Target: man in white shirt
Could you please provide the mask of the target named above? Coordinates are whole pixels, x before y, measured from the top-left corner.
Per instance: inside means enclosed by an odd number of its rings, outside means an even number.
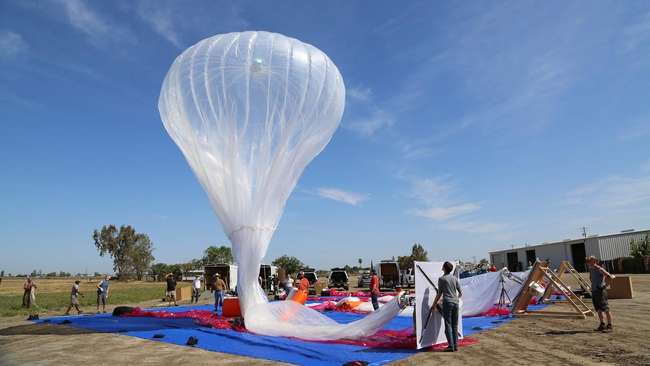
[[[192,301],[190,302],[194,302],[198,303],[201,293],[201,278],[198,276],[194,278],[193,284],[192,291]]]

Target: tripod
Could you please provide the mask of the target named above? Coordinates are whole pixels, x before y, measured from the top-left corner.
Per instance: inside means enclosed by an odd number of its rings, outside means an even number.
[[[500,284],[501,288],[498,305],[497,304],[497,309],[501,309],[505,307],[509,304],[512,303],[512,300],[508,294],[505,288],[505,279],[503,273],[500,277]]]
[[[508,304],[512,304],[513,302],[505,288],[505,278],[507,277],[511,280],[520,284],[523,285],[523,282],[518,278],[505,269],[504,269],[500,277],[500,284],[501,288],[498,305],[497,304],[497,309],[506,308]]]

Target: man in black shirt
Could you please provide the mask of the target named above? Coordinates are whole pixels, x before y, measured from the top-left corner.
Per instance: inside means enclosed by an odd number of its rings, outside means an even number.
[[[176,281],[171,273],[166,276],[167,289],[166,287],[166,300],[171,302],[173,299],[174,305],[175,306],[177,306],[176,299],[175,300]]]

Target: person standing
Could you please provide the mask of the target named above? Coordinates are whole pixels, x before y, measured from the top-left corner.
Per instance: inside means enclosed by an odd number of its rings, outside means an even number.
[[[379,279],[375,270],[373,268],[372,273],[372,275],[370,281],[370,288],[371,300],[373,307],[375,311],[379,309],[378,298],[380,294],[379,283]]]
[[[613,280],[615,277],[598,264],[598,259],[594,256],[588,256],[586,260],[590,275],[592,292],[591,291],[593,305],[598,314],[600,323],[598,328],[594,329],[597,331],[606,332],[610,332],[613,330],[612,325],[612,318],[609,307],[608,302],[607,285],[605,281],[605,277],[608,277]],[[606,316],[607,324],[604,323],[604,315]]]
[[[224,293],[226,289],[226,284],[221,278],[219,274],[217,274],[219,273],[215,274],[216,279],[215,280],[215,294],[214,292],[215,300],[215,312],[218,312],[220,306],[221,307],[223,311]]]
[[[83,313],[82,312],[79,307],[79,303],[78,296],[82,296],[83,298],[83,295],[80,291],[80,281],[76,280],[73,285],[71,291],[70,300],[70,304],[66,312],[65,311],[65,315],[70,315],[70,310],[74,307],[78,313],[79,314]]]
[[[100,313],[100,304],[102,305],[102,309],[103,313],[106,313],[106,305],[109,293],[109,286],[110,276],[106,275],[104,279],[100,281],[97,285],[97,313]]]
[[[165,300],[171,302],[173,299],[174,305],[175,306],[177,306],[175,295],[177,283],[172,273],[169,273],[166,277],[166,296]]]
[[[286,283],[287,293],[289,293],[293,287],[294,281],[291,276],[291,274],[287,274],[287,278]]]
[[[32,303],[32,288],[36,286],[35,285],[31,278],[32,277],[27,277],[27,278],[23,286],[24,290],[24,292],[22,302],[22,307],[30,308],[30,307]]]
[[[303,271],[299,272],[298,277],[297,277],[299,281],[298,290],[304,292],[308,294],[310,285],[309,281],[305,276]]]
[[[451,274],[453,270],[453,264],[449,262],[445,262],[442,268],[444,275],[438,278],[438,291],[432,306],[436,306],[442,297],[442,311],[445,324],[445,334],[448,345],[446,351],[458,351],[458,328],[459,306],[459,300],[462,296],[462,292],[460,283],[457,277]]]
[[[190,302],[194,302],[198,303],[201,293],[201,280],[200,276],[196,276],[193,282],[192,293],[192,301]]]

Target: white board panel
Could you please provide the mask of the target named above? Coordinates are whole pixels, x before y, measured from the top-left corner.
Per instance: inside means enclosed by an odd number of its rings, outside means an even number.
[[[417,345],[418,349],[425,348],[437,344],[446,343],[444,328],[444,321],[439,310],[434,309],[429,316],[430,310],[437,294],[438,278],[444,274],[442,270],[443,262],[415,262],[415,289],[416,299],[415,310]],[[458,323],[459,333],[459,339],[462,339],[462,315],[462,300],[459,309],[459,319]],[[456,266],[456,262],[452,262]],[[456,273],[455,269],[452,273]],[[427,324],[427,316],[429,319]]]

